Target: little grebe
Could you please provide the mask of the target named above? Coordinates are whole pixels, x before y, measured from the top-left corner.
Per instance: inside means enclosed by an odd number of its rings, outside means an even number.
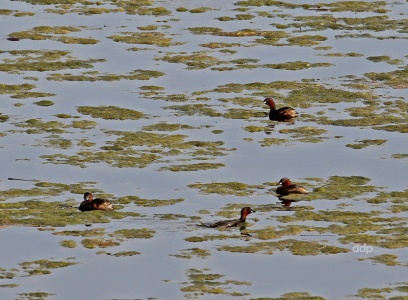
[[[294,108],[290,107],[284,107],[277,109],[276,109],[274,100],[271,98],[265,98],[264,103],[270,107],[269,118],[271,120],[277,121],[284,122],[290,121],[298,116],[298,114]]]
[[[92,194],[88,192],[87,191],[84,195],[84,200],[80,205],[78,209],[81,211],[102,210],[114,210],[113,206],[110,201],[98,198],[94,199]]]
[[[281,179],[279,183],[281,185],[276,189],[276,193],[280,196],[278,196],[281,201],[282,201],[282,197],[291,194],[307,194],[307,190],[302,186],[294,185],[287,177]],[[289,206],[290,204],[289,205],[285,205],[285,206]]]
[[[220,221],[210,224],[201,223],[201,227],[202,226],[213,228],[219,228],[234,227],[238,227],[242,225],[246,222],[246,217],[250,214],[255,212],[249,207],[243,207],[241,211],[241,217],[238,219]]]

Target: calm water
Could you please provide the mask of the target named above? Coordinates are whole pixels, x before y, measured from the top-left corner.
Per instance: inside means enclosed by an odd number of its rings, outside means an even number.
[[[375,247],[373,253],[353,253],[351,244],[341,244],[335,236],[296,235],[287,237],[305,241],[316,241],[349,249],[349,253],[311,256],[294,255],[288,251],[275,250],[273,255],[258,253],[235,253],[216,250],[221,246],[244,246],[261,240],[234,238],[238,231],[222,232],[232,237],[195,243],[184,240],[193,236],[218,235],[218,231],[199,228],[187,218],[162,221],[158,216],[166,213],[201,217],[206,220],[217,220],[227,204],[249,204],[254,207],[276,203],[273,193],[264,190],[249,197],[200,193],[188,184],[235,181],[253,185],[274,182],[285,176],[301,182],[304,178],[321,178],[325,180],[331,176],[363,176],[371,179],[370,184],[387,192],[407,190],[407,159],[393,159],[392,154],[407,153],[406,134],[353,126],[348,127],[325,125],[301,117],[322,112],[332,119],[349,119],[348,108],[365,104],[348,102],[316,104],[303,108],[295,108],[302,114],[295,124],[277,124],[269,136],[264,131],[251,133],[243,129],[248,126],[269,126],[267,118],[234,119],[196,114],[192,116],[180,114],[166,106],[202,103],[222,112],[232,107],[268,112],[262,101],[266,92],[247,89],[240,92],[223,93],[212,90],[228,83],[245,84],[260,82],[315,80],[319,84],[347,90],[345,84],[364,77],[367,72],[390,72],[406,66],[408,44],[405,31],[338,30],[306,31],[291,26],[295,17],[329,15],[339,18],[361,18],[383,15],[406,22],[408,10],[406,3],[386,1],[386,13],[318,11],[271,6],[249,6],[246,12],[235,11],[240,6],[234,1],[155,1],[151,7],[165,7],[171,15],[159,16],[115,12],[85,15],[86,5],[77,4],[65,14],[57,14],[52,10],[64,8],[57,5],[40,5],[18,1],[6,1],[1,8],[14,11],[0,16],[1,52],[2,63],[19,57],[8,52],[14,50],[65,50],[76,60],[105,59],[89,69],[48,71],[28,71],[0,72],[0,84],[34,84],[33,91],[56,94],[41,98],[16,99],[10,94],[0,94],[0,113],[10,116],[0,127],[6,135],[0,138],[0,153],[2,169],[1,190],[35,188],[32,181],[9,181],[8,177],[63,183],[95,182],[93,188],[118,198],[131,195],[149,199],[185,199],[179,204],[159,207],[127,206],[121,210],[142,213],[141,217],[132,217],[94,225],[90,228],[104,228],[109,233],[119,229],[148,228],[156,231],[154,238],[125,240],[116,247],[86,249],[81,244],[81,237],[58,236],[34,227],[12,226],[0,229],[0,269],[17,270],[14,279],[0,279],[0,299],[26,299],[23,293],[46,292],[44,299],[180,299],[189,297],[203,299],[226,299],[231,298],[248,299],[279,296],[292,292],[305,292],[328,299],[340,299],[356,294],[360,288],[392,288],[407,281],[407,254],[405,248],[391,249]],[[118,137],[107,134],[106,130],[141,131],[143,127],[161,122],[190,125],[197,129],[182,129],[169,133],[188,135],[186,140],[223,141],[226,155],[216,157],[208,162],[225,164],[221,169],[186,172],[161,171],[160,167],[198,161],[187,152],[177,157],[169,157],[143,168],[118,168],[106,163],[87,163],[85,168],[63,164],[49,164],[40,156],[57,154],[74,155],[85,148],[77,144],[81,140],[95,142],[92,151],[98,151]],[[332,63],[331,67],[312,68],[296,71],[260,68],[217,71],[210,68],[190,69],[183,63],[170,63],[161,59],[166,55],[187,55],[202,51],[222,61],[218,66],[235,66],[224,62],[239,59],[256,59],[258,65],[302,61],[313,63]],[[272,24],[287,24],[285,31],[292,37],[308,34],[325,36],[327,40],[312,46],[275,46],[256,43],[254,36],[226,37],[207,34],[192,34],[188,27],[215,27],[229,32],[247,29],[271,31],[281,30]],[[50,133],[28,134],[17,125],[29,119],[70,123],[74,120],[93,120],[98,124],[90,129],[67,128],[59,137],[73,141],[73,146],[65,150],[49,146]],[[58,41],[23,39],[17,43],[6,40],[9,34],[33,29],[37,26],[73,26],[82,29],[66,36],[98,39],[95,45],[67,44]],[[47,78],[53,74],[81,74],[86,71],[123,75],[138,69],[160,71],[166,75],[148,80],[94,81],[52,81]],[[109,36],[126,32],[143,32],[137,27],[153,25],[175,44],[168,47],[114,42]],[[78,113],[77,106],[98,106],[109,105],[140,111],[146,116],[138,120],[105,120]],[[188,276],[195,269],[211,274],[220,274],[224,294],[192,294],[180,290],[193,282]],[[27,276],[19,263],[41,259],[74,261],[75,265],[53,270],[47,275]],[[338,203],[347,203],[350,211],[375,211],[388,208],[349,198],[339,201],[317,201],[304,203],[316,210],[335,210]],[[294,129],[309,126],[327,130],[321,143],[302,142],[278,131],[282,129]],[[379,81],[367,84],[381,102],[401,100],[406,102],[406,88],[393,88]],[[275,217],[294,214],[290,211],[267,211],[251,215],[249,221],[253,230],[282,225]],[[362,259],[383,254],[397,255],[401,266],[389,266]],[[345,146],[366,139],[385,139],[385,144],[357,150]],[[210,256],[185,259],[174,256],[195,247],[209,251]],[[65,193],[58,196],[34,199],[62,203],[74,198],[79,204],[82,195]],[[259,99],[259,105],[250,107],[219,100],[234,97]],[[262,147],[260,141],[271,137],[292,139],[289,143],[279,146]],[[369,61],[367,57],[384,55],[400,60],[399,65]],[[158,86],[164,88],[158,97],[145,97],[142,86]],[[219,17],[233,17],[240,13],[255,16],[249,20],[219,21]],[[365,34],[381,37],[398,37],[393,39],[337,37],[343,34]],[[113,1],[99,1],[102,5],[89,5],[94,8],[116,9],[120,4]],[[202,43],[237,43],[218,49],[203,48]],[[105,255],[122,251],[139,251],[140,255],[120,257]],[[203,13],[178,12],[180,6],[189,10],[201,7],[213,8]],[[75,248],[63,248],[59,242],[71,238],[79,243]],[[329,53],[352,53],[361,53],[362,57],[324,56]],[[169,101],[171,94],[186,95],[186,102]],[[44,108],[33,103],[44,99],[53,101],[54,105]],[[81,224],[54,230],[85,230],[90,229]],[[62,113],[80,117],[66,121],[55,116]],[[34,12],[33,16],[14,17],[15,12]],[[402,212],[395,215],[402,218],[401,226],[406,226],[407,214]],[[331,222],[311,222],[306,225],[330,226]],[[10,197],[5,203],[31,199]],[[196,100],[200,91],[208,100]],[[131,47],[147,48],[139,51],[128,51]],[[149,146],[141,146],[140,151],[149,150]],[[277,91],[286,96],[289,91]],[[277,105],[285,105],[280,98]],[[385,296],[403,294],[394,292]]]

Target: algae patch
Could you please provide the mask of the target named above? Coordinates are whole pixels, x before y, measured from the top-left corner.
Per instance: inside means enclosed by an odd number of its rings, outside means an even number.
[[[204,69],[215,65],[218,63],[218,59],[207,54],[203,52],[197,52],[197,53],[182,55],[175,55],[173,56],[167,55],[162,58],[162,60],[171,63],[183,63],[187,65],[188,69],[194,70],[195,69]]]
[[[58,41],[67,44],[94,44],[98,43],[98,40],[91,38],[87,38],[71,37],[67,35],[69,34],[82,31],[79,27],[65,26],[58,26],[54,27],[48,26],[38,26],[29,31],[15,32],[9,34],[9,38],[27,39],[36,40],[49,40]]]
[[[134,229],[124,229],[118,230],[111,234],[111,236],[119,236],[128,239],[148,239],[153,237],[155,233],[155,231],[151,229],[146,228],[142,228],[138,229],[132,228]]]
[[[163,167],[163,170],[171,169],[175,171],[182,171],[201,170],[206,168],[221,167],[221,165],[211,164],[201,164],[203,160],[215,159],[218,156],[226,155],[227,149],[222,147],[223,141],[186,141],[186,135],[176,134],[168,134],[148,132],[105,131],[105,134],[109,136],[115,135],[119,136],[116,140],[110,141],[99,149],[89,149],[82,151],[70,156],[63,154],[43,155],[42,158],[46,159],[49,163],[60,164],[68,164],[82,167],[86,167],[86,163],[96,163],[103,162],[116,167],[136,167],[143,168],[151,164],[164,162],[168,163],[170,158],[180,161],[199,161],[198,163],[184,166]],[[91,113],[94,117],[119,119],[128,118],[138,118],[142,114],[132,110],[113,107],[81,107],[80,111],[83,113]],[[111,109],[117,114],[110,114]]]
[[[366,77],[374,81],[376,81],[380,83],[383,83],[397,89],[404,89],[408,87],[408,67],[404,67],[394,71],[388,72],[378,72],[380,73],[373,72],[369,72],[364,74]]]
[[[371,257],[368,259],[374,262],[372,263],[379,264],[383,264],[389,266],[400,266],[401,264],[401,263],[397,261],[398,256],[397,255],[387,254],[381,254],[383,255],[373,256],[375,257]]]
[[[100,223],[109,223],[112,218],[117,219],[121,219],[130,216],[138,216],[139,214],[132,212],[122,212],[118,211],[104,212],[98,211],[86,213],[82,213],[78,211],[79,203],[68,199],[63,202],[59,201],[52,201],[43,198],[50,198],[59,197],[68,192],[77,192],[81,193],[88,188],[90,183],[68,184],[62,184],[37,181],[33,189],[10,189],[2,191],[2,198],[0,198],[4,202],[0,204],[0,225],[8,225],[45,226],[61,227],[69,225]]]
[[[111,233],[107,233],[104,228],[99,228],[95,229],[80,231],[64,231],[53,233],[57,235],[70,236],[79,236],[84,238],[80,240],[82,246],[88,249],[101,248],[107,248],[119,246],[123,242],[130,239],[148,239],[154,237],[155,231],[151,229],[145,228],[141,228],[123,229],[117,230]],[[139,252],[130,253],[128,252],[113,254],[115,256],[129,256],[139,254]]]
[[[121,74],[103,73],[101,74],[95,71],[88,72],[84,72],[79,75],[66,73],[62,74],[51,74],[46,78],[51,81],[90,81],[88,82],[102,81],[109,82],[123,80],[149,80],[152,78],[157,78],[164,75],[164,73],[158,71],[150,70],[142,70],[138,69],[130,72],[126,74]]]
[[[252,283],[243,281],[229,280],[224,280],[220,279],[225,276],[220,274],[211,273],[206,269],[202,270],[194,269],[189,269],[186,271],[188,279],[188,282],[183,282],[181,290],[187,298],[209,295],[208,296],[220,295],[241,296],[245,296],[249,295],[248,293],[232,292],[228,291],[233,287],[242,286],[248,286]]]
[[[107,37],[117,42],[132,44],[137,44],[154,45],[160,47],[169,47],[176,44],[172,42],[172,38],[168,37],[163,33],[159,32],[156,32],[124,32],[120,34],[114,35]]]
[[[198,258],[202,258],[202,259],[206,258],[211,255],[210,251],[205,249],[201,249],[197,247],[193,248],[181,250],[179,254],[172,255],[178,258],[187,259]]]
[[[185,172],[216,169],[220,168],[225,167],[225,164],[219,163],[206,163],[202,162],[204,163],[187,164],[181,165],[182,164],[167,166],[160,168],[160,171],[184,172]]]
[[[117,202],[117,203],[124,204],[134,203],[139,206],[148,207],[156,207],[174,205],[178,203],[180,203],[184,201],[185,200],[181,198],[177,199],[162,200],[158,199],[144,199],[137,196],[125,196],[127,197],[120,198]]]
[[[33,261],[20,263],[20,265],[25,272],[29,275],[43,275],[50,274],[52,269],[56,269],[61,268],[77,264],[75,262],[61,261],[52,260],[44,259]]]
[[[238,182],[215,182],[213,183],[199,183],[189,184],[188,187],[191,188],[199,189],[200,193],[207,194],[232,195],[241,196],[249,196],[256,193],[258,186],[252,185],[248,185],[244,183]]]
[[[56,94],[48,93],[37,92],[31,91],[31,90],[35,88],[35,86],[30,84],[10,85],[6,84],[0,84],[0,94],[2,95],[7,94],[12,96],[9,97],[18,99],[35,98],[48,97],[53,96]],[[0,64],[0,70],[2,65],[3,64]]]
[[[369,146],[378,145],[376,146],[382,145],[386,143],[386,140],[380,139],[374,139],[372,140],[366,139],[362,140],[356,140],[357,143],[355,144],[348,144],[345,146],[354,149],[361,149],[365,148]]]
[[[113,106],[101,106],[97,107],[85,106],[80,106],[76,109],[80,114],[90,115],[95,118],[100,118],[108,120],[136,120],[141,118],[144,116],[143,113],[130,109]]]
[[[7,72],[13,72],[33,71],[43,72],[48,71],[54,71],[68,69],[72,69],[93,68],[95,63],[107,61],[104,59],[92,59],[84,60],[76,59],[71,56],[69,51],[55,50],[12,50],[7,52],[14,56],[14,60],[10,58],[6,60],[3,59],[3,63],[0,64],[0,71]]]
[[[319,242],[301,241],[292,239],[288,239],[275,242],[259,242],[251,243],[246,246],[222,246],[217,248],[218,250],[223,251],[245,253],[261,253],[271,255],[277,250],[282,251],[286,250],[290,251],[294,255],[299,255],[304,256],[309,255],[313,256],[321,254],[331,254],[346,253],[350,251],[348,249],[317,243]]]
[[[377,288],[363,288],[359,289],[356,295],[349,296],[352,297],[364,298],[377,299],[384,299],[403,300],[406,298],[406,294],[408,289],[408,284],[405,282],[401,282],[396,284],[392,284],[391,287]],[[392,294],[396,296],[391,297],[390,293],[394,293]]]

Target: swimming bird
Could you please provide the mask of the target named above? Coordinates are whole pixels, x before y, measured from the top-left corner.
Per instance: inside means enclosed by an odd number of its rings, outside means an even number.
[[[290,121],[298,116],[298,114],[294,108],[290,107],[284,107],[277,109],[276,108],[274,100],[271,98],[265,98],[264,103],[270,107],[269,118],[271,120],[277,121],[284,122]]]
[[[87,191],[84,195],[84,200],[80,205],[78,209],[81,211],[102,210],[112,210],[114,209],[112,204],[110,201],[103,199],[96,198],[94,199],[92,194],[88,192]]]
[[[245,207],[241,209],[241,217],[238,219],[219,221],[211,224],[201,223],[200,226],[208,227],[213,228],[218,228],[237,227],[241,227],[246,221],[246,217],[250,214],[256,212],[249,207]]]
[[[279,181],[280,186],[275,190],[278,195],[279,200],[283,201],[287,201],[288,200],[281,198],[290,194],[307,194],[308,192],[303,186],[293,185],[289,178],[285,177]],[[290,206],[291,202],[284,202],[283,204],[286,206]],[[293,202],[296,200],[290,200]]]

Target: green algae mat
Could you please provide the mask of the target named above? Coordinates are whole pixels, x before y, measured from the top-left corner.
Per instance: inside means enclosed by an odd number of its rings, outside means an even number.
[[[408,298],[407,266],[407,162],[406,135],[408,131],[407,4],[399,1],[316,1],[308,2],[259,0],[190,2],[142,0],[19,0],[5,2],[0,10],[4,34],[0,49],[0,154],[3,173],[0,179],[0,255],[7,258],[0,263],[0,297],[6,299],[264,299],[404,299]],[[237,218],[244,205],[254,209],[241,230],[200,228],[199,223]],[[269,108],[262,101],[271,96],[278,107],[294,107],[300,116],[288,123],[268,120]],[[112,202],[116,210],[81,212],[77,209],[86,191]],[[308,195],[287,195],[288,206],[282,205],[275,192],[283,176],[308,189]]]

